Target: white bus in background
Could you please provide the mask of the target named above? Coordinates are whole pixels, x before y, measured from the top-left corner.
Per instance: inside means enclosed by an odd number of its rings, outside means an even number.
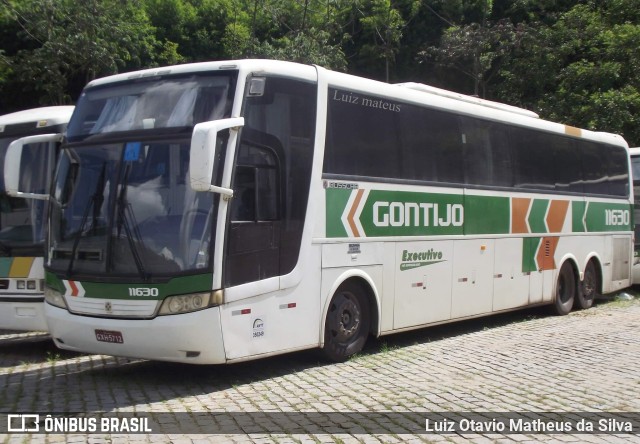
[[[633,265],[633,284],[640,284],[640,147],[629,148],[632,170],[632,174],[634,194],[634,217],[635,227],[634,231],[635,235],[634,256]]]
[[[31,199],[28,194],[21,197],[8,196],[2,179],[0,183],[0,329],[29,331],[30,330],[47,330],[44,314],[44,268],[43,270],[45,200]],[[56,157],[56,147],[48,142],[41,143],[38,139],[44,135],[48,139],[54,133],[60,140],[73,111],[74,106],[54,106],[26,110],[0,116],[0,170],[23,168],[25,173],[21,180],[20,187],[28,193],[48,193],[48,186],[52,178]],[[20,165],[13,163],[5,164],[5,155],[10,144],[14,141],[31,135],[31,142],[24,145]]]
[[[620,136],[588,131],[542,120],[528,111],[414,84],[391,85],[311,66],[277,61],[242,60],[176,66],[123,74],[92,81],[84,89],[68,127],[51,190],[46,248],[45,311],[52,338],[59,347],[76,351],[191,363],[230,363],[319,346],[332,360],[344,360],[361,350],[367,338],[537,305],[548,305],[559,315],[590,307],[597,294],[617,291],[630,285],[633,228],[631,219],[633,206],[628,147]],[[20,171],[5,171],[7,181],[17,193]]]

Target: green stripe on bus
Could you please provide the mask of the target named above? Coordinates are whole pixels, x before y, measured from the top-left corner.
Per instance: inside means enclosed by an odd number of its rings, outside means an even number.
[[[583,220],[585,213],[586,205],[586,201],[572,201],[572,231],[576,233],[585,232],[585,226]]]
[[[365,203],[359,220],[367,236],[375,237],[388,236],[458,235],[462,235],[464,218],[463,203],[463,195],[452,194],[420,193],[372,190]]]
[[[542,238],[538,237],[531,237],[529,238],[523,238],[523,245],[522,268],[522,272],[526,273],[533,272],[538,270],[538,265],[536,259],[537,254]]]
[[[326,227],[327,237],[341,238],[348,237],[348,235],[341,220],[342,215],[348,202],[349,198],[351,194],[351,190],[339,189],[328,189],[326,195]]]
[[[475,235],[510,234],[512,213],[510,197],[435,193],[383,190],[366,190],[361,188],[351,189],[341,189],[327,188],[326,193],[326,236],[332,238],[359,237]],[[572,201],[570,211],[549,213],[552,209],[559,210],[559,205],[553,207],[551,199],[532,199],[526,218],[529,232],[533,234],[546,234],[550,229],[560,234],[563,226],[575,233],[593,232],[632,231],[632,205],[624,203]],[[547,218],[554,225],[547,227]],[[564,221],[568,217],[572,219],[565,225]],[[561,199],[552,202],[568,202]]]
[[[586,227],[588,232],[626,231],[631,231],[633,228],[631,216],[633,209],[630,204],[603,203],[601,202],[588,202],[586,212]]]
[[[131,288],[158,288],[158,297],[143,297],[146,299],[163,299],[168,296],[173,295],[207,292],[212,290],[212,281],[213,277],[211,273],[192,275],[177,277],[163,283],[106,283],[79,281],[82,285],[85,291],[84,297],[91,298],[120,299],[143,299],[139,296],[130,296]],[[46,272],[45,276],[46,284],[50,287],[64,294],[65,292],[65,287],[62,280],[54,274],[50,272]]]
[[[482,196],[467,195],[465,198],[465,216],[464,233],[469,235],[484,234],[506,234],[510,233],[510,199],[506,197]]]
[[[532,202],[530,213],[528,219],[529,225],[532,233],[546,233],[547,231],[545,220],[550,201],[545,199],[536,199]]]

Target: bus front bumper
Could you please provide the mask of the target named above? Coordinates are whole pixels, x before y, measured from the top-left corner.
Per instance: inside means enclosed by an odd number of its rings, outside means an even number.
[[[197,364],[220,364],[226,362],[222,336],[219,307],[215,307],[195,312],[168,316],[160,316],[149,320],[103,318],[75,315],[66,310],[45,303],[45,312],[50,333],[55,343],[59,348],[79,352],[101,354],[124,357]]]
[[[14,294],[8,295],[4,294],[0,294],[0,329],[6,330],[27,331],[48,331],[44,310],[44,297],[40,294],[27,294],[29,295]]]

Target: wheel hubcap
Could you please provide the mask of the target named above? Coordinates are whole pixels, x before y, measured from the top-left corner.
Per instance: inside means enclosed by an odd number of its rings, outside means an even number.
[[[360,324],[360,309],[358,304],[348,296],[341,295],[332,307],[333,317],[332,315],[331,329],[332,335],[341,342],[347,341],[357,334]]]

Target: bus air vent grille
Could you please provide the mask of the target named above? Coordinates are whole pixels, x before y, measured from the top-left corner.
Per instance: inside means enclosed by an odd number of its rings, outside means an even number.
[[[79,297],[74,297],[66,296],[66,301],[70,311],[75,314],[81,314],[105,317],[122,318],[151,318],[155,313],[159,301],[155,300],[129,300],[107,299]]]

